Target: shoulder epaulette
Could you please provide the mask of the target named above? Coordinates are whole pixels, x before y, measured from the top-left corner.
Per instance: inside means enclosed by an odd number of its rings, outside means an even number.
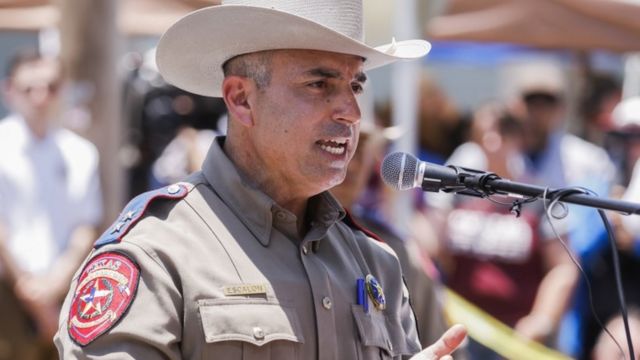
[[[345,210],[346,214],[343,220],[349,227],[355,230],[358,230],[362,232],[366,235],[380,242],[385,242],[379,236],[371,231],[360,224],[356,222],[352,215],[351,216],[350,212]]]
[[[189,190],[187,184],[179,183],[140,194],[131,200],[125,207],[117,219],[100,237],[94,244],[94,248],[98,248],[104,245],[120,241],[127,233],[142,217],[150,204],[157,199],[182,199],[188,194]]]

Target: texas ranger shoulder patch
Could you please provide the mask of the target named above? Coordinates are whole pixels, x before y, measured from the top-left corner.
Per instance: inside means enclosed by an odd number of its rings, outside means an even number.
[[[73,296],[68,319],[68,332],[71,338],[81,346],[85,346],[110,329],[119,321],[134,299],[139,281],[140,269],[135,262],[120,252],[106,252],[96,256],[87,263],[80,276]]]

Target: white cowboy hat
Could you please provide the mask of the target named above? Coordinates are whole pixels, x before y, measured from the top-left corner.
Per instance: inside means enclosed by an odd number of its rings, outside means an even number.
[[[301,49],[320,50],[361,56],[365,59],[364,70],[375,68],[402,59],[418,58],[427,54],[431,47],[427,41],[421,40],[400,41],[373,48],[363,43],[362,0],[322,0],[318,1],[300,0],[225,0],[222,5],[205,8],[193,12],[180,19],[167,30],[160,40],[157,51],[156,59],[160,73],[167,82],[190,92],[206,96],[221,97],[221,86],[223,79],[222,65],[228,60],[238,55],[265,50],[284,49]]]
[[[616,128],[622,131],[629,130],[638,130],[640,127],[640,97],[637,96],[628,98],[622,101],[616,106],[612,112],[613,123]]]

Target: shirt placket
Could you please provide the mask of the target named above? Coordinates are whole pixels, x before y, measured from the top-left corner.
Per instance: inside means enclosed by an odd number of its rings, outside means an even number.
[[[313,302],[315,314],[318,346],[318,359],[323,360],[338,359],[337,351],[338,347],[335,334],[336,327],[334,309],[334,295],[332,289],[332,284],[329,276],[319,257],[315,255],[313,248],[322,237],[326,235],[326,222],[321,225],[313,226],[307,235],[300,244],[299,248],[301,259],[307,275],[312,292]],[[330,214],[324,214],[323,221],[330,222]]]

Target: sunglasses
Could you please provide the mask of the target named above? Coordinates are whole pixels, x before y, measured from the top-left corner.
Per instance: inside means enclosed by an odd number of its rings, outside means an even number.
[[[557,105],[561,102],[561,98],[556,95],[548,93],[531,93],[523,96],[524,102],[529,106],[542,105],[553,106]]]

